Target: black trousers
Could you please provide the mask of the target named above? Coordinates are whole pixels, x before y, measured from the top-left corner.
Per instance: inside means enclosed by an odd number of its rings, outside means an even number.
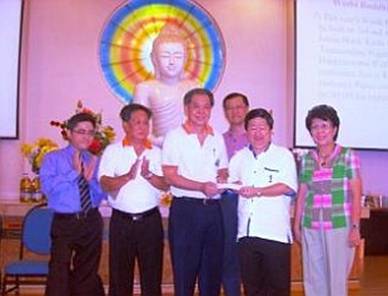
[[[291,245],[275,241],[258,238],[245,237],[240,239],[238,243],[239,247],[239,255],[242,280],[245,292],[247,296],[290,296],[290,255]]]
[[[133,295],[133,285],[135,260],[137,259],[140,274],[141,294],[144,296],[157,296],[161,295],[161,287],[162,271],[164,236],[160,212],[157,208],[143,214],[133,215],[129,214],[113,209],[110,225],[110,250],[109,255],[110,277],[109,295],[114,296],[124,296]]]
[[[46,290],[46,296],[67,296],[71,295],[82,296],[96,296],[104,295],[104,291],[101,280],[98,273],[102,247],[102,239],[103,221],[98,209],[91,209],[86,216],[80,216],[73,214],[54,214],[51,234],[52,244],[48,280]]]

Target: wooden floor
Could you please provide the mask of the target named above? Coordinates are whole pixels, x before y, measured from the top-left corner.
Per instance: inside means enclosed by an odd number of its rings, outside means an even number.
[[[357,290],[353,290],[349,291],[349,296],[388,296],[388,256],[365,256],[365,262],[364,271],[361,280],[361,288]],[[304,296],[303,292],[294,292],[290,295],[295,296]]]
[[[365,262],[364,271],[361,280],[361,288],[357,290],[350,291],[349,296],[388,296],[388,256],[365,256]],[[20,296],[35,296],[42,295],[40,292],[39,294],[30,292],[28,293],[21,293]],[[304,296],[303,292],[292,292],[291,296]],[[166,296],[172,296],[172,294],[163,294]]]
[[[361,289],[358,294],[352,294],[359,296],[384,296],[388,295],[388,256],[366,256],[363,276],[362,275]]]

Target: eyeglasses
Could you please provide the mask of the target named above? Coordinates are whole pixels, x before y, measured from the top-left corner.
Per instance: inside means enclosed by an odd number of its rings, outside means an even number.
[[[72,130],[72,132],[77,134],[82,135],[94,136],[96,132],[94,131],[96,130],[88,130],[81,129],[77,130]]]
[[[311,125],[310,129],[312,130],[310,131],[315,131],[322,130],[326,131],[332,128],[332,126],[329,122],[325,122],[321,124],[315,124]]]
[[[261,126],[248,126],[247,131],[255,132],[258,131],[263,133],[265,132],[269,132],[271,130],[269,126],[263,126],[259,125]]]

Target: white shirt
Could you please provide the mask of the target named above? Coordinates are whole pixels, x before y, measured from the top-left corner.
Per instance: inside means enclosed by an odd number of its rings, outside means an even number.
[[[161,150],[157,147],[152,146],[152,149],[145,149],[142,154],[138,157],[137,156],[133,146],[123,146],[122,142],[107,146],[102,156],[99,168],[98,175],[99,180],[102,176],[115,177],[128,173],[131,167],[138,158],[142,159],[144,157],[149,160],[149,169],[154,175],[162,176],[161,165]],[[120,188],[117,192],[108,192],[108,202],[112,208],[125,212],[134,214],[143,212],[158,206],[161,193],[158,189],[154,187],[145,179],[140,175],[140,164],[135,179],[131,180]]]
[[[164,140],[163,149],[163,156],[162,165],[175,166],[178,168],[178,174],[188,179],[199,182],[216,182],[218,170],[227,168],[227,159],[226,148],[221,134],[214,131],[212,135],[208,134],[202,146],[201,145],[196,134],[192,133],[187,133],[182,126],[169,132]],[[179,197],[185,196],[203,199],[207,197],[200,191],[187,190],[171,186],[171,191],[174,196]],[[213,198],[220,198],[218,196]]]
[[[241,181],[244,186],[264,187],[279,183],[285,184],[296,192],[297,188],[297,178],[295,161],[291,152],[286,148],[270,144],[268,149],[255,157],[249,147],[245,147],[234,155],[229,163],[230,182]],[[287,243],[292,243],[292,236],[290,224],[290,197],[285,195],[267,197],[263,196],[248,199],[243,197],[239,197],[238,210],[238,238],[247,237],[257,237]]]

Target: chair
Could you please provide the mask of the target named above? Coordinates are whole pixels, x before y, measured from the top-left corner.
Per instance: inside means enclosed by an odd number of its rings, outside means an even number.
[[[51,246],[51,241],[50,234],[53,215],[53,211],[47,208],[45,204],[40,204],[30,209],[26,214],[23,221],[19,256],[19,260],[13,261],[6,264],[4,268],[4,273],[2,289],[2,296],[14,290],[19,295],[19,288],[21,284],[30,285],[36,284],[43,285],[46,283],[48,272],[48,259],[38,260],[25,258],[25,251],[40,255],[49,255]],[[12,286],[7,289],[8,284]]]

